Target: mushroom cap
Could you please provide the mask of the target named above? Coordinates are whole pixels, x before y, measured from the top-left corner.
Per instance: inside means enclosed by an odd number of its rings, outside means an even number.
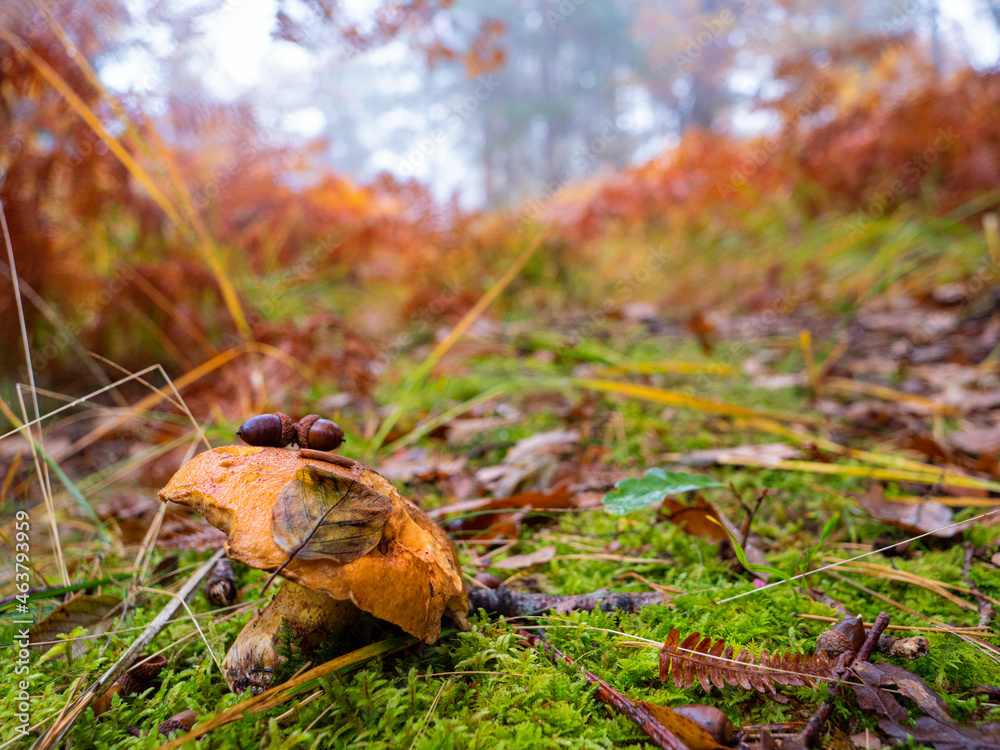
[[[283,490],[296,479],[296,473],[306,465],[341,475],[387,497],[393,506],[379,543],[359,558],[342,563],[330,558],[293,558],[281,572],[281,576],[337,599],[352,601],[357,607],[393,624],[430,643],[440,637],[441,617],[447,612],[462,626],[469,606],[455,549],[441,527],[378,473],[356,462],[350,468],[316,459],[299,457],[298,452],[282,448],[227,446],[201,453],[179,469],[159,495],[161,501],[172,501],[197,511],[228,536],[226,552],[229,557],[261,570],[275,570],[290,557],[275,541],[272,532],[272,510]]]

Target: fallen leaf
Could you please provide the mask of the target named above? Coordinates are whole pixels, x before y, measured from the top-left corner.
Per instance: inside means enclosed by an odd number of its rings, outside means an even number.
[[[802,458],[802,452],[787,443],[767,443],[763,444],[746,445],[724,448],[696,450],[686,453],[681,462],[693,466],[707,466],[728,463],[727,458],[749,459],[766,464],[775,464],[781,461]]]
[[[297,470],[294,480],[285,486],[274,505],[272,513],[272,529],[274,542],[292,557],[303,559],[329,558],[344,564],[363,556],[379,542],[393,507],[390,499],[360,482],[322,468],[307,465]]]
[[[666,496],[704,488],[720,486],[718,482],[707,477],[687,474],[679,472],[669,472],[661,468],[654,468],[646,471],[644,477],[624,479],[616,483],[614,490],[604,496],[604,505],[609,512],[620,515],[643,508],[653,503],[660,502]]]
[[[111,615],[118,611],[122,601],[117,596],[109,595],[96,596],[80,595],[58,607],[29,630],[29,643],[43,654],[56,646],[57,636],[67,634],[80,627],[87,629],[90,634],[97,634],[107,632],[115,620]],[[70,650],[70,657],[75,659],[83,655],[89,649],[89,641],[85,639],[73,640]]]
[[[448,478],[461,471],[465,466],[467,459],[463,456],[448,458],[433,456],[424,448],[411,448],[394,454],[380,463],[380,473],[390,479],[403,482],[422,481],[436,482]]]
[[[729,539],[722,525],[723,521],[717,510],[698,494],[694,505],[686,505],[675,498],[669,497],[664,500],[661,507],[666,519],[691,535],[707,539],[714,542],[723,542]]]
[[[967,528],[968,524],[957,525],[946,528],[952,524],[953,514],[948,507],[934,500],[927,500],[914,504],[885,500],[883,486],[875,482],[867,492],[857,496],[859,506],[868,512],[876,520],[895,526],[911,533],[919,534],[928,533],[940,538],[951,538]]]
[[[568,486],[561,485],[548,492],[527,492],[504,498],[490,500],[468,501],[437,509],[435,517],[452,513],[462,513],[471,512],[469,516],[449,526],[450,531],[457,535],[480,539],[517,538],[520,532],[521,523],[530,510],[555,510],[573,507]]]
[[[657,721],[676,736],[682,743],[692,750],[725,750],[725,746],[719,744],[705,729],[692,719],[678,713],[669,707],[644,701],[635,701],[647,708]]]
[[[546,563],[552,560],[556,554],[556,548],[553,544],[541,548],[532,553],[515,555],[506,558],[498,562],[490,563],[487,567],[503,569],[504,570],[516,570]]]
[[[886,716],[895,721],[905,721],[908,717],[906,710],[896,701],[892,694],[880,688],[862,684],[851,684],[857,698],[859,706],[866,711],[873,711],[882,716]]]
[[[905,741],[911,737],[918,743],[928,745],[938,750],[1000,750],[1000,723],[979,726],[944,724],[928,716],[917,718],[912,728],[904,727],[890,719],[879,719],[879,727],[893,738]]]
[[[859,750],[879,750],[882,746],[880,739],[869,730],[849,736],[853,746]]]
[[[973,428],[952,433],[949,437],[949,441],[959,449],[973,455],[978,455],[1000,451],[1000,425],[985,428]]]
[[[916,675],[901,667],[888,663],[875,663],[856,661],[851,668],[866,685],[880,687],[895,685],[900,693],[914,701],[924,713],[940,721],[951,722],[950,712],[946,703]]]
[[[537,491],[551,486],[561,457],[571,453],[579,439],[578,433],[574,431],[554,430],[533,435],[518,442],[509,450],[500,465],[482,468],[476,473],[476,477],[490,492],[493,496],[503,498],[513,496],[520,492]]]

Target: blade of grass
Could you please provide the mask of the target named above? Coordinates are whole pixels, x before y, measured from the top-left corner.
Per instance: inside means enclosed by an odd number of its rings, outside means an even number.
[[[263,692],[244,701],[199,725],[187,734],[161,746],[160,750],[171,750],[202,736],[217,728],[241,719],[248,712],[259,713],[285,703],[293,697],[318,685],[320,678],[343,669],[355,666],[377,656],[389,654],[418,641],[405,635],[371,644],[329,661],[305,672],[280,685]]]
[[[44,453],[44,437],[40,426],[36,430],[28,424],[32,421],[27,409],[20,384],[17,385],[17,392],[23,418],[22,433],[28,440],[38,476],[48,518],[58,571],[64,585],[71,584],[59,536],[47,462],[39,460]],[[5,213],[0,203],[0,218],[18,316],[28,378],[31,389],[32,403],[35,417],[40,417],[40,409],[37,396],[33,366],[15,259]]]
[[[955,475],[943,470],[934,473],[826,463],[800,460],[763,461],[755,459],[729,455],[722,455],[715,460],[720,464],[790,471],[799,471],[812,473],[925,484],[978,489],[994,492],[1000,492],[1000,482],[973,477]]]
[[[483,295],[450,332],[413,371],[403,384],[404,391],[408,394],[421,384],[444,355],[465,333],[490,305],[516,277],[541,245],[545,235],[539,232],[528,244],[507,270]],[[369,444],[372,453],[384,442],[385,438],[409,405],[408,399],[404,399],[382,423]]]
[[[622,395],[643,400],[728,416],[747,417],[762,417],[783,421],[816,424],[821,423],[818,419],[800,414],[770,412],[702,398],[681,392],[650,386],[618,381],[572,378],[562,381],[576,387]]]
[[[869,551],[857,556],[821,567],[814,570],[757,588],[752,589],[730,597],[716,601],[715,604],[722,604],[784,584],[826,571],[830,570],[841,565],[859,560],[872,555],[882,553],[882,549]],[[896,544],[904,544],[918,540],[937,533],[943,530],[964,524],[977,521],[1000,514],[1000,509],[979,515],[966,521],[951,524],[902,541]]]
[[[826,439],[816,434],[797,430],[767,419],[733,420],[733,427],[740,429],[748,427],[761,430],[789,438],[799,444],[812,444],[820,449],[879,465],[899,468],[922,473],[932,474],[941,470],[938,466],[883,452],[873,452],[854,449]]]

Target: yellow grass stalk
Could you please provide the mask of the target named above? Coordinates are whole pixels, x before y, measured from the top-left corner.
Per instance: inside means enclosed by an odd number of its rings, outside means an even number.
[[[800,414],[771,412],[702,398],[681,392],[644,385],[618,381],[577,378],[571,378],[566,381],[571,385],[585,389],[601,391],[668,405],[692,409],[726,416],[743,417],[760,417],[783,421],[818,424],[818,419]]]
[[[416,639],[404,636],[384,640],[361,648],[306,671],[286,682],[239,703],[231,708],[201,724],[187,734],[161,746],[161,750],[171,750],[202,736],[217,728],[241,719],[247,712],[260,713],[287,702],[309,687],[313,681],[332,673],[360,664],[372,658],[399,650],[417,642]]]
[[[994,633],[989,628],[971,627],[957,627],[946,629],[935,626],[914,626],[889,624],[886,629],[891,630],[919,632],[944,633],[948,634],[957,633],[963,635],[971,635],[983,638],[999,638],[1000,634]],[[841,618],[832,617],[802,613],[795,613],[794,616],[803,619],[832,623],[838,622]],[[864,623],[864,628],[870,628],[873,623]]]

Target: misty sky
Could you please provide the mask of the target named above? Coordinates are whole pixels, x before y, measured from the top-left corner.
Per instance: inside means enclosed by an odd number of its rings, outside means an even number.
[[[225,101],[251,92],[266,125],[278,124],[291,133],[306,139],[324,134],[334,142],[337,134],[327,132],[328,120],[321,107],[309,105],[306,93],[315,85],[314,75],[351,83],[339,86],[345,106],[350,106],[353,85],[360,101],[361,94],[375,91],[392,101],[395,95],[400,103],[377,114],[362,134],[363,146],[368,149],[365,167],[354,178],[367,181],[382,170],[404,177],[416,177],[429,184],[438,198],[446,199],[456,192],[465,207],[479,207],[483,201],[481,174],[469,163],[461,129],[454,130],[417,168],[406,164],[407,154],[400,151],[398,138],[393,148],[387,134],[395,129],[410,129],[419,140],[422,129],[433,127],[428,112],[405,107],[406,97],[420,90],[422,65],[402,43],[394,42],[353,59],[329,64],[313,58],[304,48],[270,37],[275,24],[275,0],[228,0],[220,10],[199,20],[204,40],[198,49],[201,78],[211,92]],[[944,37],[967,49],[972,63],[978,67],[994,66],[1000,56],[1000,41],[993,25],[977,18],[975,0],[949,0],[940,4]],[[108,85],[117,90],[133,89],[153,94],[164,87],[155,57],[138,53],[126,59],[104,64],[101,73]],[[364,26],[378,5],[378,0],[347,0],[343,5],[352,18]],[[159,29],[148,24],[138,30],[154,55],[170,53]],[[767,120],[737,111],[733,124],[745,133],[767,126]],[[173,3],[185,0],[132,0],[130,4],[136,17],[144,17],[147,9],[161,3]],[[647,159],[665,146],[662,137],[636,154]],[[752,90],[761,82],[750,71],[734,84]],[[339,169],[336,143],[332,143],[330,165]],[[652,116],[638,102],[634,116],[640,119]]]

